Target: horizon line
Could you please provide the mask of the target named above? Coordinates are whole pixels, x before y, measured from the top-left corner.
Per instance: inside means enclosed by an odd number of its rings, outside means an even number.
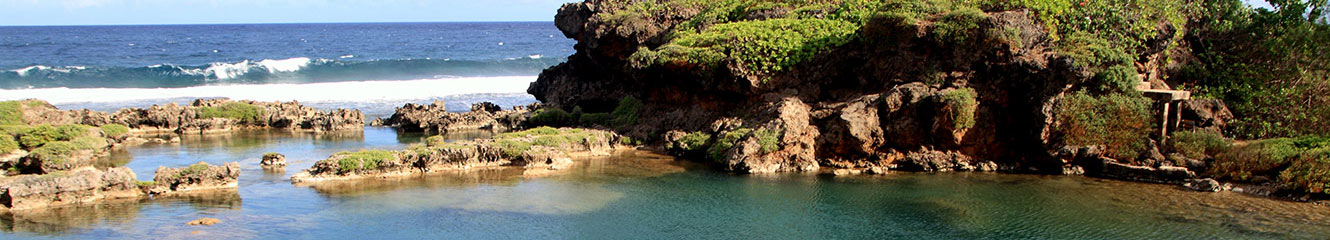
[[[196,26],[219,25],[286,25],[309,24],[388,24],[411,23],[532,23],[553,22],[553,20],[543,21],[535,21],[513,20],[511,21],[503,20],[497,21],[373,21],[355,22],[351,21],[341,22],[261,22],[239,23],[174,23],[156,24],[150,23],[142,24],[124,23],[102,24],[74,24],[62,25],[58,24],[50,25],[4,25],[0,24],[0,27],[95,27],[118,26]]]

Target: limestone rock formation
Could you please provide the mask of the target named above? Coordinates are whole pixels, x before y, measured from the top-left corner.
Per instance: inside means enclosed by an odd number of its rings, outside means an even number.
[[[144,193],[138,187],[135,174],[128,168],[121,167],[99,170],[87,167],[73,170],[42,175],[23,175],[0,178],[0,212],[7,211],[17,211],[39,209],[75,204],[92,202],[105,199],[136,198],[143,197]]]
[[[276,168],[285,167],[287,164],[285,155],[277,153],[268,153],[263,155],[261,160],[260,165],[266,168],[271,168],[269,167]]]
[[[396,109],[395,113],[387,118],[377,119],[371,122],[371,125],[396,127],[409,132],[421,132],[441,134],[459,130],[489,130],[500,132],[520,127],[522,122],[528,117],[536,105],[530,106],[518,106],[510,110],[502,110],[499,106],[489,102],[474,103],[470,112],[449,112],[441,101],[427,105],[409,103]]]
[[[183,106],[175,104],[155,105],[148,108],[128,108],[109,113],[86,110],[60,110],[44,101],[36,100],[40,104],[25,104],[22,108],[24,122],[31,125],[47,124],[54,125],[81,124],[96,126],[111,124],[121,124],[140,132],[208,133],[213,132],[224,132],[239,128],[269,128],[321,132],[362,129],[364,124],[364,115],[357,110],[336,109],[325,111],[301,105],[297,102],[276,102],[234,101],[227,99],[199,99]]]
[[[218,166],[213,166],[205,162],[201,162],[187,167],[175,168],[159,167],[154,174],[154,187],[150,190],[152,194],[165,195],[182,192],[197,191],[231,188],[236,188],[238,185],[238,178],[241,172],[238,162],[233,162]]]

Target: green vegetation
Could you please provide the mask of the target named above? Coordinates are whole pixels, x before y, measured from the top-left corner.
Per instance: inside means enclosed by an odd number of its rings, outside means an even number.
[[[16,150],[20,147],[18,143],[13,136],[8,134],[0,133],[0,155],[7,154]]]
[[[337,162],[341,173],[346,173],[356,171],[370,170],[378,168],[381,164],[395,160],[396,156],[392,152],[383,150],[362,150],[355,152],[342,152],[337,154],[344,156]]]
[[[151,187],[156,186],[156,182],[152,181],[136,181],[136,185],[139,187]]]
[[[78,137],[69,142],[74,145],[76,149],[81,150],[94,150],[102,148],[108,146],[107,140],[101,137],[84,136]]]
[[[239,102],[227,102],[215,107],[207,106],[198,108],[198,118],[225,118],[234,120],[240,123],[261,123],[260,118],[264,111],[258,107],[247,103]]]
[[[1085,146],[1097,145],[1104,146],[1111,157],[1127,160],[1136,160],[1148,147],[1149,135],[1154,127],[1150,110],[1150,102],[1149,98],[1119,94],[1113,94],[1096,97],[1084,92],[1078,92],[1066,96],[1060,101],[1056,109],[1058,120],[1061,124],[1054,129],[1067,144]]]
[[[552,126],[556,127],[571,126],[577,119],[571,114],[561,109],[555,108],[546,108],[535,111],[533,116],[527,120],[526,124],[530,126]]]
[[[107,137],[116,138],[122,137],[128,133],[129,129],[127,126],[119,124],[107,124],[99,127]]]
[[[712,136],[708,134],[701,132],[692,132],[687,134],[678,141],[685,145],[683,146],[685,151],[699,151],[703,150],[711,140]]]
[[[1283,137],[1324,134],[1330,131],[1330,68],[1330,27],[1326,15],[1330,2],[1322,0],[1316,1],[1271,0],[1274,9],[1252,9],[1239,0],[1204,1],[1189,33],[1195,39],[1190,46],[1198,61],[1184,66],[1178,79],[1184,87],[1194,91],[1200,96],[1224,100],[1237,118],[1229,123],[1233,137],[1244,139]]]
[[[33,158],[44,164],[62,164],[70,160],[77,148],[72,143],[66,142],[50,142],[32,150],[27,157]]]
[[[709,156],[716,161],[721,161],[725,160],[725,152],[732,148],[745,136],[754,131],[748,128],[742,128],[727,132],[721,135],[721,138],[714,142],[708,149]]]
[[[1199,131],[1193,132],[1187,131],[1173,132],[1169,140],[1169,146],[1173,151],[1189,158],[1202,160],[1208,157],[1212,157],[1229,150],[1231,147],[1231,142],[1218,133],[1205,131]]]
[[[622,126],[636,124],[638,121],[638,115],[643,105],[641,101],[631,96],[624,96],[611,114],[613,124],[617,126]]]
[[[782,133],[778,131],[764,128],[758,130],[753,132],[753,136],[757,139],[757,141],[760,146],[763,153],[769,153],[774,152],[780,149],[779,141]]]
[[[60,126],[42,125],[27,128],[19,134],[19,142],[22,147],[26,149],[31,149],[36,148],[48,143],[56,141],[69,141],[79,137],[88,135],[89,126],[83,125],[64,125]]]
[[[21,105],[21,101],[0,101],[0,125],[24,125],[22,117]]]
[[[182,169],[175,174],[174,173],[174,178],[188,177],[197,175],[208,169],[211,166],[205,162],[200,162],[195,164],[194,164]]]
[[[977,94],[973,88],[961,88],[959,89],[948,90],[942,92],[942,100],[948,110],[951,114],[951,118],[954,124],[953,128],[958,130],[972,128],[975,124],[975,112],[978,105],[976,99]]]
[[[492,146],[499,148],[503,153],[505,158],[513,158],[518,157],[530,149],[533,145],[533,143],[528,141],[513,140],[507,139],[500,140],[496,140]]]
[[[1210,174],[1219,178],[1243,181],[1269,180],[1279,184],[1283,190],[1312,193],[1330,194],[1330,137],[1307,136],[1296,138],[1281,138],[1253,141],[1245,145],[1237,146],[1215,158],[1215,166],[1211,168]]]
[[[934,28],[930,35],[939,42],[957,45],[963,44],[972,39],[980,29],[981,22],[989,20],[990,17],[977,8],[971,7],[959,6],[954,9],[941,16],[934,24]]]

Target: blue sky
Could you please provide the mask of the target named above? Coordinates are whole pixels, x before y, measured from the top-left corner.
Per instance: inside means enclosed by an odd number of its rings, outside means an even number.
[[[88,25],[258,23],[361,22],[426,22],[449,21],[551,21],[561,3],[575,0],[0,0],[0,25]]]
[[[0,0],[0,25],[90,25],[255,23],[364,22],[427,22],[450,21],[552,21],[554,13],[562,3],[576,0]],[[1261,6],[1269,6],[1262,0],[1243,0]]]

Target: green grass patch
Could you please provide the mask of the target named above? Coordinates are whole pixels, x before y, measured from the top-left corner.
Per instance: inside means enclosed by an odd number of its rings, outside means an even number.
[[[545,108],[535,111],[532,117],[528,118],[525,124],[528,126],[551,126],[555,127],[572,126],[578,119],[568,112],[564,110],[556,108]]]
[[[963,129],[967,129],[972,127],[976,124],[975,115],[976,109],[978,105],[976,100],[977,94],[973,88],[961,88],[959,89],[947,90],[942,92],[942,100],[949,112],[953,123],[953,128],[958,130]]]
[[[107,137],[117,138],[125,136],[129,132],[129,128],[127,126],[119,124],[107,124],[99,127]]]
[[[156,182],[152,181],[136,181],[136,185],[139,187],[151,187],[156,186]]]
[[[1121,94],[1113,94],[1101,96],[1093,96],[1085,92],[1078,92],[1064,96],[1057,105],[1056,116],[1060,124],[1053,129],[1068,145],[1090,146],[1104,146],[1109,156],[1126,160],[1134,160],[1146,151],[1150,134],[1153,130],[1153,115],[1150,110],[1150,100],[1144,97]]]
[[[193,164],[187,167],[182,169],[175,174],[173,178],[179,178],[197,175],[208,169],[211,166],[205,162],[198,162],[200,163]]]
[[[85,136],[77,137],[69,142],[73,144],[76,149],[81,150],[97,150],[108,146],[106,138],[99,137]]]
[[[555,135],[563,133],[559,129],[547,126],[543,126],[516,132],[504,133],[497,136],[496,139],[516,138],[532,136],[538,136]]]
[[[21,108],[21,101],[0,101],[0,125],[24,125],[23,116]]]
[[[956,45],[960,45],[974,39],[974,36],[979,32],[982,21],[986,21],[991,18],[978,8],[967,6],[957,6],[956,8],[942,15],[934,24],[931,32],[932,36],[938,42]]]
[[[774,152],[780,149],[779,140],[782,134],[781,132],[774,130],[764,128],[753,132],[753,134],[760,146],[763,153],[769,153]]]
[[[225,118],[234,120],[240,123],[261,123],[260,119],[263,114],[263,110],[258,107],[251,104],[240,102],[227,102],[215,107],[210,106],[200,107],[198,111],[198,118]]]
[[[814,55],[832,47],[841,45],[849,41],[859,26],[847,21],[820,19],[767,19],[768,20],[732,22],[718,24],[697,32],[687,31],[675,32],[675,41],[654,50],[641,49],[631,57],[634,66],[645,66],[672,63],[686,63],[704,66],[719,66],[724,59],[736,61],[750,71],[767,74],[784,70],[809,59]]]
[[[36,148],[48,143],[58,141],[69,141],[79,137],[88,135],[89,126],[83,125],[64,125],[60,126],[42,125],[28,128],[19,134],[19,144],[26,149],[31,149]]]
[[[7,134],[0,133],[0,155],[7,154],[16,150],[20,147],[14,136]]]
[[[392,152],[384,150],[363,150],[355,152],[343,152],[338,154],[345,156],[337,161],[341,173],[346,173],[350,172],[376,169],[385,162],[393,161],[396,157]]]
[[[1218,178],[1242,181],[1252,181],[1262,177],[1274,181],[1284,190],[1298,192],[1325,194],[1330,194],[1330,138],[1315,136],[1294,138],[1280,138],[1252,141],[1245,145],[1235,147],[1216,157],[1215,167],[1211,167],[1210,174]]]
[[[505,158],[515,158],[520,156],[527,151],[530,150],[533,145],[532,142],[512,140],[508,140],[498,140],[493,142],[492,146],[499,148],[503,154]]]
[[[700,132],[691,132],[682,137],[679,142],[683,144],[683,149],[687,151],[700,151],[705,149],[712,139],[712,135]]]

